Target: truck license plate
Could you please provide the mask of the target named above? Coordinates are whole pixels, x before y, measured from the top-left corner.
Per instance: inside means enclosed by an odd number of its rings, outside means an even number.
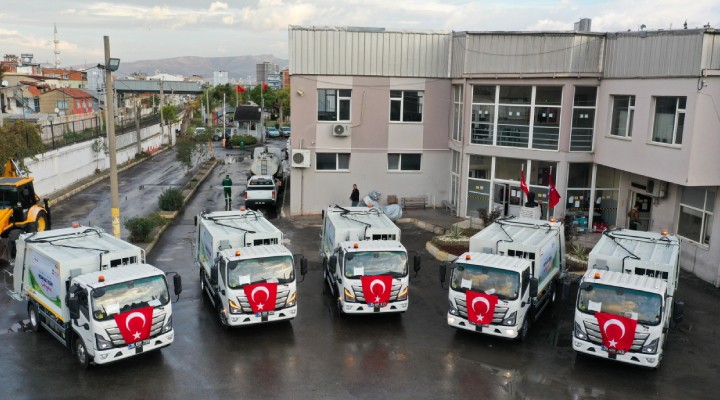
[[[150,344],[150,340],[148,338],[147,340],[135,342],[128,345],[128,349],[138,348],[142,349],[143,346],[149,344]]]
[[[625,351],[623,350],[610,349],[603,345],[604,346],[601,346],[602,349],[610,354],[617,355],[621,355],[625,354]]]

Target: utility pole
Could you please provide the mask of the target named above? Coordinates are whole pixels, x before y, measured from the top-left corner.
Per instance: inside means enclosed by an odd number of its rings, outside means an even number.
[[[223,108],[222,112],[223,128],[223,135],[225,135],[226,129],[226,118],[225,114],[226,110],[226,95],[227,94],[223,93]]]
[[[161,79],[160,81],[160,116],[161,120],[160,124],[161,134],[161,145],[162,143],[162,137],[164,134],[164,116],[163,112],[164,102],[163,82]],[[170,138],[168,138],[168,147],[170,147]]]
[[[141,103],[140,98],[136,96],[135,101],[136,105],[135,110],[135,117],[136,132],[137,154],[142,154],[142,146],[141,123]]]
[[[118,177],[116,153],[116,144],[114,120],[114,104],[112,72],[109,68],[110,56],[110,45],[108,36],[104,36],[105,72],[106,89],[105,93],[106,97],[105,102],[108,118],[107,131],[110,161],[111,210],[113,234],[117,239],[121,237],[120,216],[118,186]]]
[[[209,122],[210,113],[209,102],[209,88],[206,88],[206,102],[205,123],[208,127],[212,125]],[[224,136],[224,131],[223,134]]]

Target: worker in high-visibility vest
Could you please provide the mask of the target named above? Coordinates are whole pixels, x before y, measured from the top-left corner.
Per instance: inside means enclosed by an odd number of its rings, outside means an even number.
[[[224,191],[224,196],[225,200],[226,210],[230,210],[231,204],[231,191],[232,181],[229,176],[229,174],[223,179],[222,184]]]

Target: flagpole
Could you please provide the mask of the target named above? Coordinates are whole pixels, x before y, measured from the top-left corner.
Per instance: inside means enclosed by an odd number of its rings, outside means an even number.
[[[261,121],[261,131],[262,141],[264,144],[265,140],[264,117],[263,115],[264,113],[264,91],[263,89],[264,85],[264,81],[262,81],[260,86],[261,92],[261,111],[260,115]]]

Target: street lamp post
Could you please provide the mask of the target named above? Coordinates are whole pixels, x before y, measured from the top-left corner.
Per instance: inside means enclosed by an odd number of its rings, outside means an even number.
[[[113,92],[112,71],[117,70],[119,66],[120,60],[116,58],[110,58],[110,45],[108,36],[104,36],[105,74],[106,88],[105,95],[106,99],[105,104],[106,110],[108,114],[108,120],[107,129],[110,164],[111,207],[111,212],[113,235],[118,238],[121,238],[120,220],[118,178],[117,169],[116,146],[114,119],[114,113],[115,109]]]

